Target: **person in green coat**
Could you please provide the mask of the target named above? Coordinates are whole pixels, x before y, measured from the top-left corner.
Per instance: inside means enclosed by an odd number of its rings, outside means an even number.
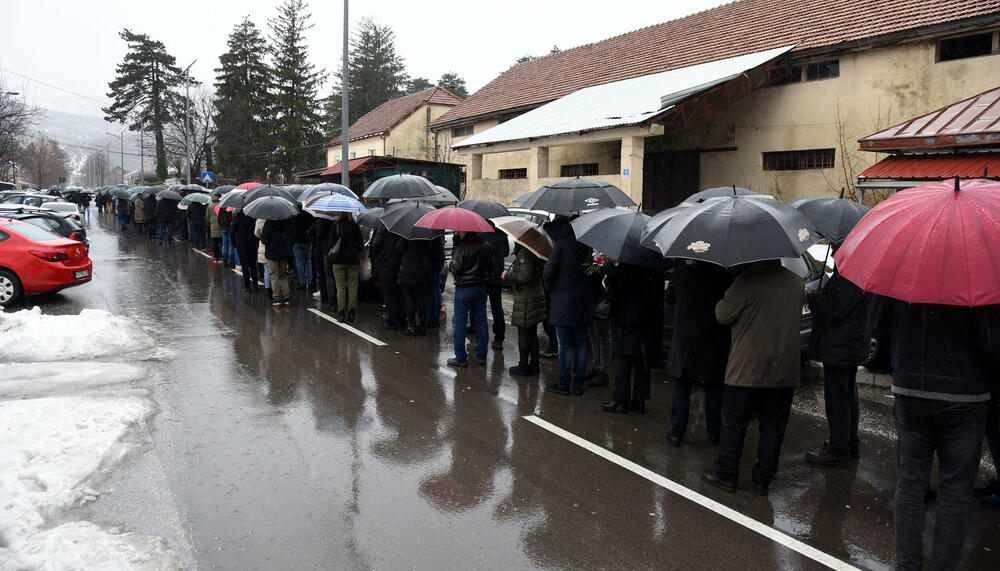
[[[215,261],[222,261],[221,243],[222,231],[219,222],[218,208],[220,204],[220,200],[219,196],[213,195],[211,201],[207,206],[205,216],[205,220],[209,235],[211,237],[213,254]]]
[[[539,374],[539,342],[536,325],[545,321],[547,316],[546,297],[542,282],[543,267],[546,262],[518,243],[515,247],[515,259],[510,269],[504,273],[504,279],[513,287],[513,309],[511,313],[511,325],[518,328],[519,364],[509,369],[511,375],[530,376]]]

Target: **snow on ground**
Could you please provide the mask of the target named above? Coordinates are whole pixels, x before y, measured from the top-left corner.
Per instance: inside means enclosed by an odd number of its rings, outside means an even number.
[[[72,521],[72,507],[97,499],[100,479],[120,461],[129,450],[130,433],[141,429],[155,406],[132,383],[148,376],[145,368],[128,364],[57,360],[120,354],[151,347],[153,341],[135,321],[96,310],[84,310],[76,316],[45,316],[37,308],[13,313],[0,313],[0,358],[23,362],[0,364],[0,569],[176,569],[176,557],[161,538],[103,529],[91,522]]]
[[[103,310],[85,309],[78,315],[43,315],[38,307],[11,313],[0,313],[0,360],[15,361],[56,361],[110,356],[152,347],[155,341],[134,321],[125,317],[115,316]]]
[[[128,383],[145,378],[148,374],[145,368],[128,364],[74,361],[67,362],[12,363],[4,364],[0,363],[0,398],[11,397],[34,397],[98,387]]]

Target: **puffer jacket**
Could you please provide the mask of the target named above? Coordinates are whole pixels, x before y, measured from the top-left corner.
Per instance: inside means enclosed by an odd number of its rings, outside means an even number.
[[[206,206],[205,218],[206,224],[210,232],[210,237],[217,238],[221,237],[221,228],[219,224],[218,215],[215,208],[219,206],[218,197],[213,197],[213,201]]]
[[[455,287],[466,287],[486,284],[489,279],[492,266],[492,255],[489,246],[478,234],[469,232],[464,238],[455,241],[452,259],[449,265],[449,270],[453,275]]]
[[[515,259],[505,279],[512,285],[513,293],[513,308],[511,314],[511,325],[517,327],[532,327],[546,320],[547,316],[546,297],[542,283],[543,261],[525,248],[517,246]]]

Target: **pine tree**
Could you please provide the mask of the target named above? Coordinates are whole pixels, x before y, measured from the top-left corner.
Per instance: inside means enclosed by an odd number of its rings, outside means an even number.
[[[112,99],[112,105],[102,109],[105,114],[105,120],[127,124],[130,131],[135,131],[144,127],[153,133],[155,141],[157,178],[164,180],[167,175],[167,166],[163,135],[164,128],[182,105],[182,99],[174,90],[182,81],[181,71],[175,64],[175,58],[167,53],[162,42],[151,40],[146,34],[136,34],[125,28],[119,35],[128,45],[128,51],[123,60],[116,68],[116,78],[110,82],[108,97]]]
[[[408,85],[408,79],[403,58],[395,53],[394,33],[388,26],[381,27],[374,23],[369,17],[360,22],[350,41],[351,46],[349,56],[349,94],[350,98],[349,113],[351,123],[383,103],[402,96]]]
[[[325,79],[324,71],[316,69],[308,60],[305,46],[304,33],[312,27],[305,0],[287,0],[278,8],[278,16],[268,21],[271,29],[272,56],[271,67],[273,80],[274,106],[273,110],[275,149],[272,159],[275,170],[290,178],[293,172],[314,166],[322,160],[323,120],[320,114],[321,106],[317,93]]]
[[[262,154],[274,148],[270,127],[273,104],[271,71],[265,60],[268,53],[267,43],[254,23],[246,16],[243,21],[235,26],[228,40],[228,51],[220,57],[220,67],[216,69],[214,122],[216,131],[215,156],[218,169],[226,178],[243,181],[264,177],[271,160],[270,154]]]
[[[427,79],[422,77],[418,77],[410,80],[407,84],[406,93],[410,94],[419,92],[435,86]]]
[[[465,80],[456,73],[452,72],[445,72],[440,78],[437,83],[438,86],[447,90],[453,94],[463,99],[468,98],[468,93],[466,87]]]

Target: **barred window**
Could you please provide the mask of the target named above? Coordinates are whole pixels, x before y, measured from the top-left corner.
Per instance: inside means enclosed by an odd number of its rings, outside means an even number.
[[[562,165],[560,171],[560,176],[563,177],[586,176],[594,176],[598,174],[598,163],[588,163],[584,164],[580,164]]]
[[[938,61],[946,61],[974,57],[991,54],[993,49],[993,32],[978,34],[941,40],[938,47]]]
[[[806,80],[810,81],[830,78],[839,77],[839,60],[832,60],[827,61],[811,63],[806,66]]]
[[[797,83],[802,81],[802,70],[801,66],[788,66],[786,67],[776,67],[769,70],[771,85],[774,86],[784,85],[792,83]]]
[[[773,152],[763,152],[763,170],[794,170],[834,168],[835,149],[814,149],[808,150]]]
[[[498,178],[501,179],[527,179],[527,168],[514,168],[512,169],[499,169]]]

